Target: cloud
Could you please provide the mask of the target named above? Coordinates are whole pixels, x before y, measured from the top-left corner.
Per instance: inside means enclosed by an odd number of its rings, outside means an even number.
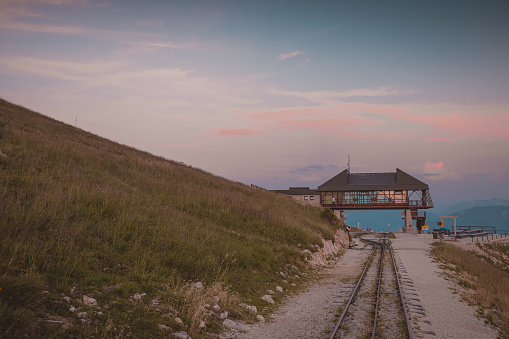
[[[272,75],[265,73],[253,73],[255,74],[251,74],[244,78],[238,81],[241,82],[247,82],[253,80],[271,78],[272,76]]]
[[[251,128],[213,128],[209,129],[213,132],[213,134],[207,137],[216,138],[240,136],[246,137],[244,136],[254,136],[259,135],[263,133],[262,131]]]
[[[294,51],[293,51],[281,54],[278,56],[278,60],[280,61],[296,57],[297,55],[304,54],[304,51],[296,50]]]
[[[435,181],[447,180],[458,179],[460,176],[456,171],[452,170],[446,170],[443,162],[434,163],[432,162],[426,162],[423,171],[424,175],[428,180]]]
[[[356,89],[345,91],[309,91],[305,92],[291,91],[284,91],[275,89],[271,89],[272,94],[291,96],[323,104],[329,104],[335,102],[342,98],[359,97],[391,96],[416,93],[413,91],[403,91],[386,87],[380,87],[373,89],[368,88],[360,89]]]
[[[425,165],[425,173],[430,173],[443,172],[444,170],[444,166],[443,162],[436,163],[426,162]]]

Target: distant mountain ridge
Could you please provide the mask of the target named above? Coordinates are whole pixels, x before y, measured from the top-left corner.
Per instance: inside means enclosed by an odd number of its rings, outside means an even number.
[[[450,215],[453,213],[458,213],[461,211],[472,208],[477,207],[500,206],[509,206],[509,200],[498,198],[492,198],[488,200],[463,201],[461,201],[443,209],[436,209],[434,213],[438,213],[442,215]]]
[[[457,224],[463,226],[495,226],[499,230],[509,230],[509,206],[484,206],[482,207],[474,207],[450,214],[458,216],[457,220]]]
[[[426,224],[432,229],[438,227],[437,222],[441,221],[440,216],[458,216],[457,225],[462,226],[494,226],[499,230],[509,230],[509,200],[498,198],[494,198],[487,200],[462,201],[445,208],[426,210]],[[368,227],[376,231],[385,231],[389,230],[395,232],[398,227],[403,227],[404,223],[401,219],[401,211],[346,211],[347,220],[347,224],[354,226],[364,228]],[[451,219],[444,220],[445,227],[450,228],[454,224]]]

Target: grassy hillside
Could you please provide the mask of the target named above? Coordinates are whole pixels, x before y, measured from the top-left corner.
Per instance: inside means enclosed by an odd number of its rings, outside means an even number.
[[[0,336],[38,335],[43,336],[69,335],[88,336],[165,336],[158,326],[162,324],[176,330],[183,329],[199,336],[197,327],[200,320],[207,320],[207,330],[217,330],[219,321],[201,306],[216,303],[235,317],[246,316],[236,305],[241,301],[260,306],[259,296],[277,285],[284,285],[281,271],[287,275],[286,280],[291,283],[297,269],[304,270],[301,249],[317,250],[313,245],[321,245],[320,236],[331,240],[336,228],[320,218],[320,209],[302,206],[287,198],[218,177],[204,171],[127,147],[74,128],[0,99],[0,150],[7,156],[0,159]],[[83,305],[83,295],[96,298],[99,308]],[[203,281],[204,289],[195,289],[191,283]],[[147,293],[139,300],[133,299],[134,293]],[[180,317],[185,325],[175,324],[175,317]],[[71,305],[79,310],[70,311]]]

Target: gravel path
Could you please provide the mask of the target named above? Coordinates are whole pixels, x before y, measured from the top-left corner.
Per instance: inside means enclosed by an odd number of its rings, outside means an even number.
[[[339,261],[331,268],[326,269],[330,276],[307,288],[305,292],[288,298],[276,313],[272,315],[270,322],[249,325],[250,329],[248,333],[232,333],[222,338],[236,338],[240,339],[257,338],[283,338],[324,339],[335,323],[335,314],[338,308],[345,301],[354,285],[356,276],[360,273],[364,262],[372,250],[353,249],[347,251]]]
[[[463,302],[458,294],[453,293],[454,283],[447,278],[430,256],[430,247],[433,240],[431,235],[421,235],[397,234],[397,238],[392,241],[397,257],[398,265],[403,268],[403,274],[413,282],[414,292],[413,298],[418,299],[415,303],[422,306],[419,313],[413,313],[414,328],[419,328],[423,331],[433,331],[434,335],[423,332],[417,333],[420,338],[474,338],[478,339],[487,338],[497,338],[497,331],[491,327],[484,324],[483,320],[476,317],[476,309]]]
[[[458,294],[453,293],[454,283],[447,278],[430,256],[430,247],[433,240],[431,235],[419,235],[397,234],[397,239],[393,239],[393,246],[395,250],[396,260],[404,281],[404,288],[413,323],[413,327],[418,338],[456,338],[461,339],[474,338],[478,339],[489,338],[497,338],[497,331],[476,317],[475,309],[461,300]],[[330,276],[309,287],[303,293],[287,298],[277,312],[271,316],[268,322],[249,325],[249,331],[244,333],[236,332],[222,333],[221,338],[249,339],[254,338],[293,338],[318,339],[328,338],[328,333],[334,325],[337,308],[343,304],[355,283],[355,277],[360,273],[362,265],[372,251],[368,249],[362,249],[362,242],[358,248],[348,250],[340,260],[331,268],[326,269]]]

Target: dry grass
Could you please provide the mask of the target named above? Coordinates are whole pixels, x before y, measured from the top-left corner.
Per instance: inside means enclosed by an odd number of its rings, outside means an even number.
[[[459,284],[467,289],[463,295],[469,302],[478,306],[481,310],[481,314],[485,316],[487,322],[493,323],[499,327],[504,337],[509,337],[509,296],[507,285],[509,278],[509,273],[498,268],[474,254],[463,250],[456,246],[445,243],[435,243],[432,252],[435,258],[449,265],[450,274],[457,279]]]
[[[115,143],[48,118],[0,99],[0,150],[8,156],[0,158],[0,278],[2,293],[11,293],[5,286],[5,279],[34,275],[39,276],[48,294],[36,296],[46,317],[61,316],[75,321],[72,328],[65,333],[80,336],[120,333],[124,336],[161,336],[157,326],[163,319],[147,305],[132,305],[127,301],[135,293],[145,292],[150,297],[168,294],[165,286],[183,287],[189,282],[201,281],[207,286],[220,284],[244,300],[252,298],[256,306],[259,294],[283,282],[279,272],[287,270],[288,265],[302,266],[303,258],[297,244],[316,252],[315,244],[322,246],[321,238],[332,239],[337,226],[322,220],[319,208],[300,205],[287,197],[256,189],[215,176],[202,170]],[[109,306],[104,317],[99,317],[84,325],[69,310],[69,305],[61,300],[63,295],[79,301],[85,293],[98,299],[100,306]],[[46,326],[32,313],[33,305],[25,305],[25,331],[38,331],[39,335],[55,336],[63,330],[56,325]],[[10,312],[3,303],[0,307],[0,334],[13,334],[10,323],[1,320],[3,314]],[[195,329],[194,316],[184,316],[190,329]]]

